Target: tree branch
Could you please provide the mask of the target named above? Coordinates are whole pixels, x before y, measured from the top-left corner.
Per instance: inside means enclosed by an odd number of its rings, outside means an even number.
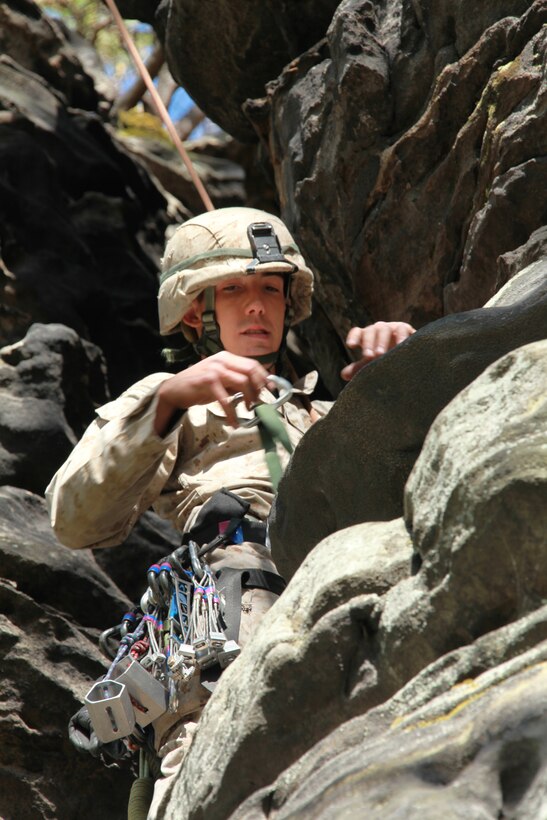
[[[131,109],[140,101],[146,91],[146,85],[139,75],[133,86],[115,101],[114,106],[115,111]],[[148,71],[152,78],[156,77],[164,63],[164,55],[162,47],[158,44],[153,50],[145,64]]]

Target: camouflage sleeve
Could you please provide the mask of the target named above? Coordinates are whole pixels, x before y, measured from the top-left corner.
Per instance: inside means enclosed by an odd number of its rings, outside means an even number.
[[[50,512],[51,523],[60,542],[74,549],[120,544],[126,538],[138,518],[159,495],[170,474],[177,455],[178,426],[162,439],[154,433],[153,424],[157,401],[156,390],[166,374],[156,374],[156,378],[149,378],[140,382],[115,401],[97,411],[98,417],[90,426],[63,466],[58,470],[46,490],[46,498]]]
[[[324,400],[312,400],[312,406],[317,413],[322,417],[326,416],[334,404],[334,401]]]

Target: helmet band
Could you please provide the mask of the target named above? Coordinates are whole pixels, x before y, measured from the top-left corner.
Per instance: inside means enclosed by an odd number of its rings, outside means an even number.
[[[185,259],[170,268],[161,274],[160,279],[160,285],[164,283],[169,277],[182,270],[195,267],[196,263],[206,261],[219,257],[238,257],[247,258],[253,260],[254,255],[251,249],[231,248],[217,248]],[[291,243],[282,247],[282,253],[293,252],[299,253],[298,247],[295,243]],[[288,260],[284,260],[292,268],[296,267]],[[286,271],[289,273],[293,271]]]

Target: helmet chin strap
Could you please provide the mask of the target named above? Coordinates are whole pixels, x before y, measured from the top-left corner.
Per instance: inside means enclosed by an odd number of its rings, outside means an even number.
[[[216,319],[214,310],[215,296],[215,287],[207,287],[204,293],[204,309],[201,317],[202,325],[202,332],[199,339],[194,344],[194,348],[200,356],[208,357],[225,349],[220,338],[220,328]],[[281,357],[286,345],[286,338],[292,318],[293,313],[291,308],[288,304],[285,313],[283,335],[279,349],[267,354],[250,357],[267,367],[277,364]],[[287,284],[286,291],[289,292],[289,277],[287,277]]]
[[[199,355],[206,357],[224,350],[220,335],[220,328],[216,320],[214,309],[215,297],[215,291],[214,287],[207,287],[204,292],[204,309],[201,316],[202,326],[202,331],[200,337],[194,344],[194,348]]]

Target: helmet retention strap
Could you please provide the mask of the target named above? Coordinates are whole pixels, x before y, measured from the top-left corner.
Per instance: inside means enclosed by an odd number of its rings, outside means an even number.
[[[215,287],[207,287],[204,292],[204,309],[201,317],[202,325],[202,332],[200,338],[194,345],[195,350],[199,355],[207,357],[224,350],[220,335],[220,329],[215,316]]]

